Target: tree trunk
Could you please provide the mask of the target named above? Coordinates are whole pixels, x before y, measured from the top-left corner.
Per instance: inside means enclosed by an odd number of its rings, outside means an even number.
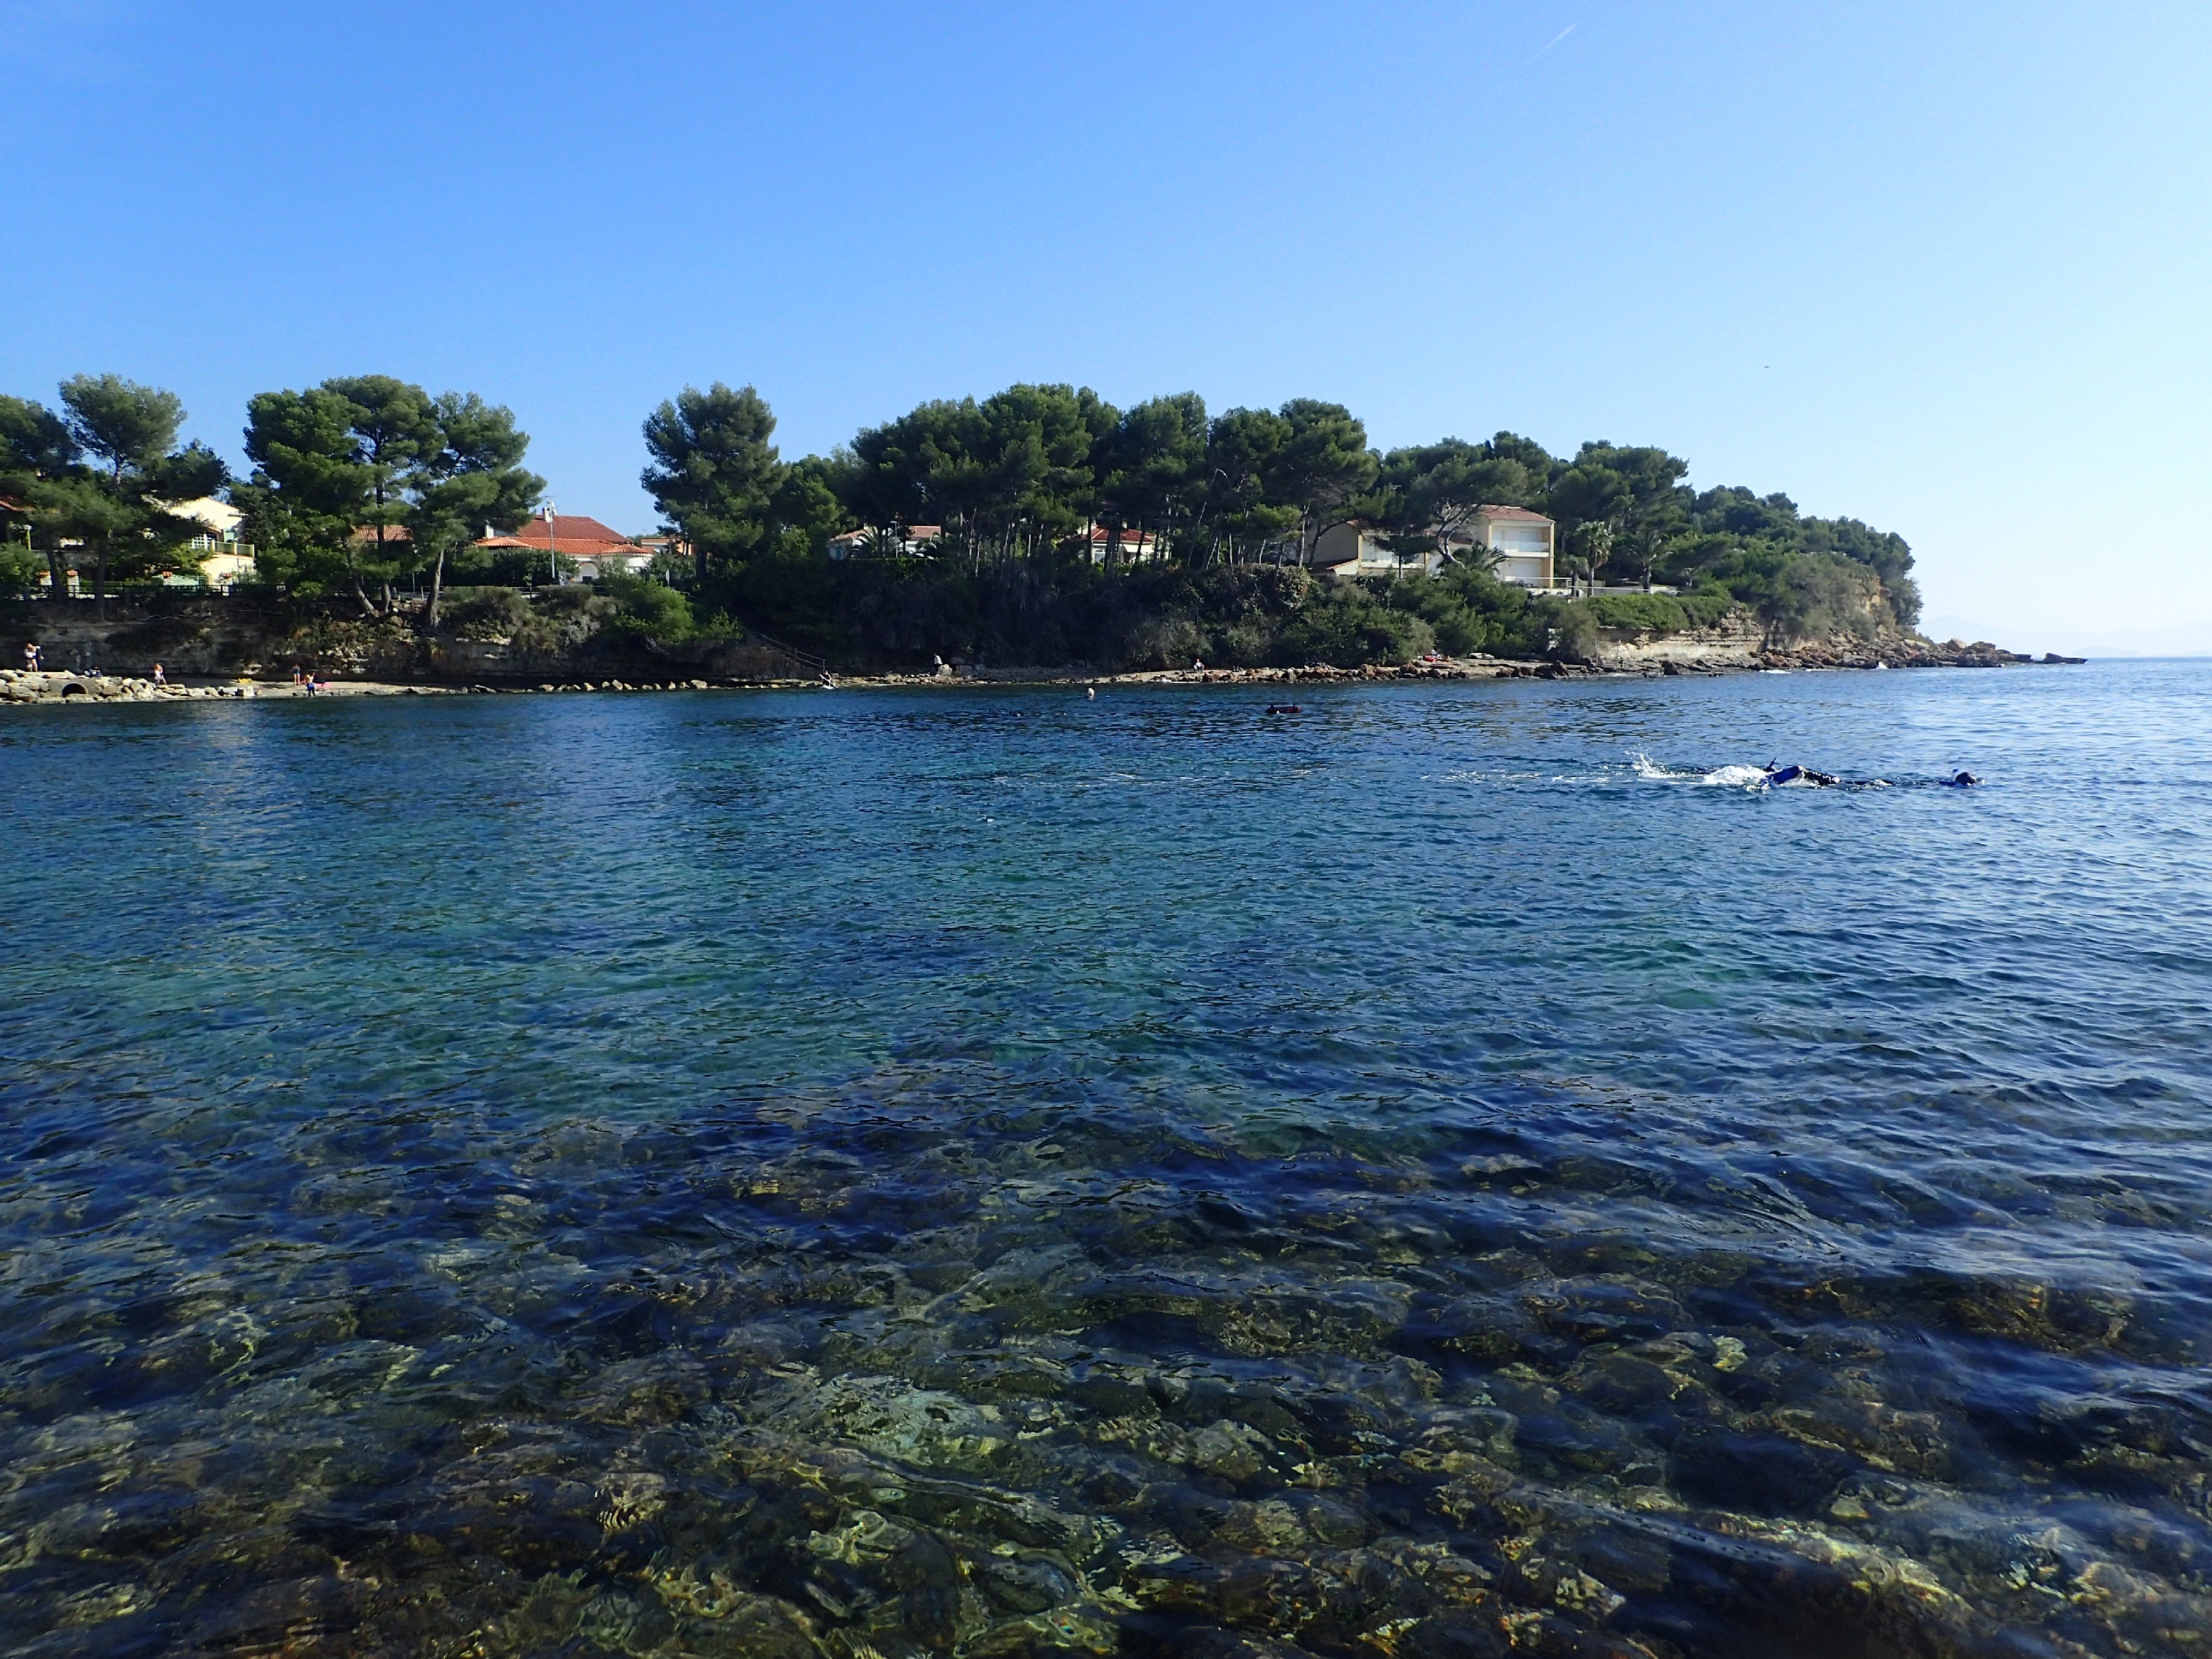
[[[104,537],[100,543],[96,561],[95,595],[98,605],[97,617],[103,623],[106,618],[106,578],[108,564],[108,544]]]
[[[349,579],[358,602],[362,605],[365,617],[374,620],[378,615],[374,601],[367,594],[356,559],[352,550],[352,542],[349,539],[346,553]]]
[[[436,556],[433,569],[428,605],[425,615],[429,628],[434,631],[439,619],[439,611],[441,594],[443,566],[446,559],[446,551],[441,545]]]

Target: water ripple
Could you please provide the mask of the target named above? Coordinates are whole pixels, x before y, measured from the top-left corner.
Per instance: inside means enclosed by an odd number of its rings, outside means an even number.
[[[2212,1624],[2212,1161],[2203,1039],[2212,990],[2204,667],[2131,665],[2068,671],[1324,691],[1289,726],[1227,691],[342,702],[27,714],[0,728],[0,765],[31,820],[6,870],[10,996],[0,1012],[0,1626],[13,1652],[1354,1656],[2191,1652]],[[1680,787],[1771,755],[1905,787],[1972,767],[1984,789],[1752,790]]]

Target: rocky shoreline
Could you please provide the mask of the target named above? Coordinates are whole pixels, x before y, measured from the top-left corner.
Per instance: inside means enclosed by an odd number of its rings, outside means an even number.
[[[0,701],[17,706],[308,696],[440,695],[893,686],[1181,684],[1280,687],[1389,681],[1658,677],[1778,671],[2004,666],[2081,660],[2012,653],[1987,641],[1934,641],[1890,631],[1869,638],[1845,634],[1776,649],[1748,617],[1736,616],[1714,627],[1667,635],[1607,629],[1582,660],[1433,656],[1403,665],[1104,670],[1087,663],[990,666],[971,661],[941,664],[928,672],[862,665],[849,672],[757,635],[678,654],[644,642],[627,650],[588,635],[557,650],[526,650],[521,641],[418,635],[389,623],[375,629],[324,623],[299,627],[229,610],[123,616],[108,622],[27,604],[9,619],[19,638],[38,640],[49,657],[110,665],[122,672],[0,670]],[[317,681],[312,692],[296,683],[302,671]],[[167,681],[153,681],[156,661],[166,664]]]
[[[1400,681],[1620,679],[1766,672],[2079,664],[2083,659],[2014,654],[1989,644],[1907,644],[1887,653],[1814,647],[1753,653],[1611,650],[1594,662],[1510,660],[1480,656],[1345,668],[1329,665],[1097,672],[1081,666],[947,669],[931,673],[821,674],[813,676],[550,680],[533,684],[413,684],[374,680],[322,680],[309,687],[246,676],[227,681],[156,682],[147,677],[0,669],[0,702],[15,706],[79,706],[220,699],[633,692],[726,690],[954,688],[979,686],[1237,685],[1295,687]]]
[[[749,681],[694,679],[646,682],[605,681],[496,686],[487,684],[414,684],[374,681],[318,681],[312,686],[246,678],[207,684],[158,682],[145,678],[62,672],[0,671],[0,703],[87,706],[122,702],[149,702],[221,699],[306,699],[368,696],[444,696],[521,692],[662,691],[788,687],[819,683],[796,680]]]

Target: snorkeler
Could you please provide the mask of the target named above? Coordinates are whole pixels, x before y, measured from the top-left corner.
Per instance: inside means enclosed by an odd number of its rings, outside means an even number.
[[[1801,781],[1817,787],[1834,787],[1839,783],[1839,777],[1796,764],[1782,768],[1771,759],[1763,770],[1762,785],[1769,788]]]

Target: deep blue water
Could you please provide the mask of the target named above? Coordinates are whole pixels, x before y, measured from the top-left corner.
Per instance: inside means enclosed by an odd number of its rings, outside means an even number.
[[[1271,720],[1261,690],[1178,688],[352,700],[11,711],[0,719],[6,969],[0,1026],[0,1644],[14,1654],[1163,1654],[2067,1655],[2212,1650],[2212,663],[1325,690]],[[1774,757],[1893,787],[1756,793],[1698,779]]]

